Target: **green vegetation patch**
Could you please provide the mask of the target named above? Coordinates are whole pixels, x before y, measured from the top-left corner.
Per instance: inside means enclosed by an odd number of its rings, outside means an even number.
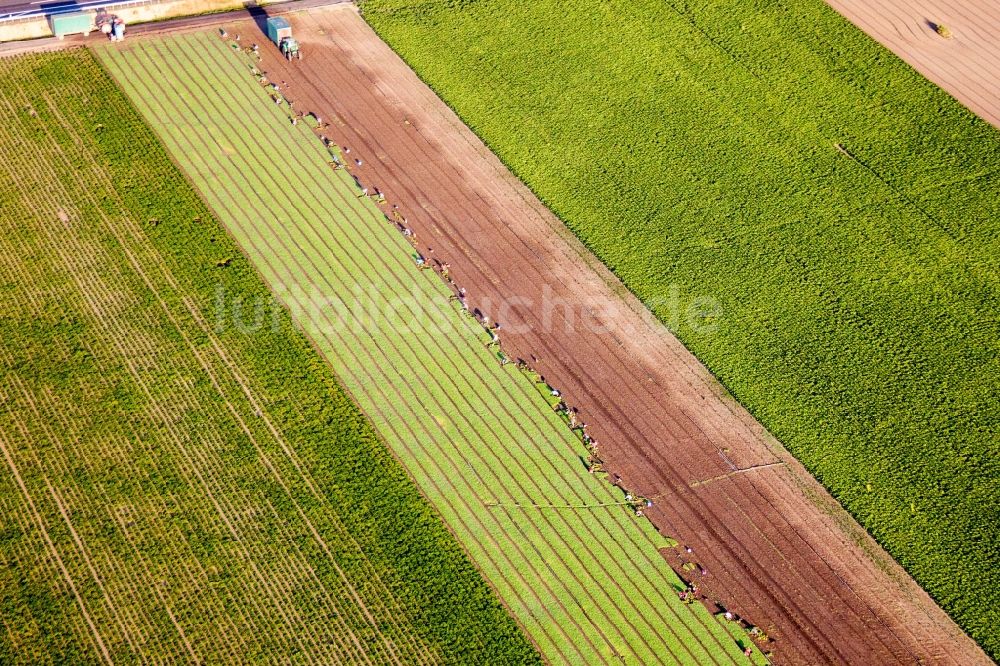
[[[537,663],[540,658],[432,509],[283,309],[270,307],[257,324],[256,305],[271,303],[268,289],[184,178],[126,98],[86,50],[0,60],[0,492],[0,664],[178,661],[184,663],[318,662],[323,663]],[[219,301],[244,307],[220,317]]]
[[[1000,456],[999,272],[1000,244],[1000,134],[850,25],[820,1],[710,0],[417,2],[412,0],[365,0],[364,17],[613,271],[669,325],[740,401],[777,436],[993,657],[1000,657]],[[703,296],[718,299],[723,311],[712,331],[668,307],[675,288],[682,304]]]

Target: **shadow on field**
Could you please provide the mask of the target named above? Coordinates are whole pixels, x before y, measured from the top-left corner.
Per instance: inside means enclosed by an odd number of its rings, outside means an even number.
[[[255,24],[266,39],[267,37],[267,32],[266,23],[268,16],[267,10],[253,2],[249,2],[245,4],[245,6],[248,13],[253,20]]]

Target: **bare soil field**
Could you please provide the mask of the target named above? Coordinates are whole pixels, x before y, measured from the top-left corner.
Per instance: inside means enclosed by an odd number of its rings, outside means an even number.
[[[285,63],[251,20],[226,27],[261,43],[262,68],[300,112],[314,112],[330,125],[324,135],[350,150],[350,168],[364,186],[384,192],[386,214],[404,219],[427,258],[466,291],[467,304],[501,325],[502,346],[511,356],[525,360],[559,390],[597,443],[612,480],[655,501],[646,514],[659,530],[683,545],[662,553],[681,576],[697,584],[707,603],[720,605],[768,631],[780,663],[989,663],[984,654],[786,451],[731,399],[698,361],[603,267],[369,28],[351,6],[315,10],[289,17],[306,56],[302,62]]]
[[[944,3],[927,0],[826,0],[830,6],[985,120],[1000,128],[1000,4],[987,0],[953,0]]]

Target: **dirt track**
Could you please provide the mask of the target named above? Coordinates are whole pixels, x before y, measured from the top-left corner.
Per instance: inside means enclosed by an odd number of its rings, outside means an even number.
[[[947,2],[933,0],[826,0],[829,5],[985,120],[1000,128],[1000,4],[993,0],[951,0]],[[934,28],[942,25],[950,34],[949,38],[942,37]]]
[[[707,597],[768,630],[780,663],[990,663],[979,649],[780,446],[739,405],[726,396],[711,376],[621,285],[374,34],[350,6],[340,6],[294,15],[292,23],[306,55],[304,62],[285,63],[271,46],[263,47],[263,68],[301,112],[315,112],[331,125],[325,135],[351,149],[352,169],[364,185],[380,189],[405,218],[431,262],[448,262],[453,280],[468,290],[468,303],[500,323],[504,349],[528,362],[558,388],[597,441],[608,468],[628,488],[658,499],[647,514],[660,530],[694,549],[690,556],[681,547],[663,554],[683,577],[694,578]],[[681,570],[685,558],[693,558],[708,574]],[[249,35],[258,29],[250,21],[229,28]],[[601,323],[603,332],[580,321],[588,315]]]

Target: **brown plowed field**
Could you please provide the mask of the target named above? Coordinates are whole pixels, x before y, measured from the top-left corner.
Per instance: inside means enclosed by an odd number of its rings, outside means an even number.
[[[467,290],[468,304],[501,324],[502,346],[513,356],[526,360],[563,394],[597,442],[608,468],[624,486],[656,500],[647,515],[661,531],[694,549],[689,555],[682,547],[663,553],[683,577],[694,578],[707,597],[768,630],[780,663],[989,663],[984,654],[834,501],[818,483],[725,392],[700,363],[645,310],[368,27],[352,7],[339,6],[291,16],[295,34],[304,47],[305,61],[286,64],[250,21],[228,27],[262,43],[263,69],[300,112],[314,112],[330,125],[324,135],[350,149],[351,170],[364,185],[385,192],[388,213],[402,215],[431,263],[446,262],[453,281]],[[697,562],[707,573],[683,571],[686,559]]]
[[[826,0],[829,5],[913,67],[924,76],[945,90],[983,119],[1000,128],[1000,3],[992,0]],[[936,26],[943,26],[951,36],[946,38],[936,31]]]

